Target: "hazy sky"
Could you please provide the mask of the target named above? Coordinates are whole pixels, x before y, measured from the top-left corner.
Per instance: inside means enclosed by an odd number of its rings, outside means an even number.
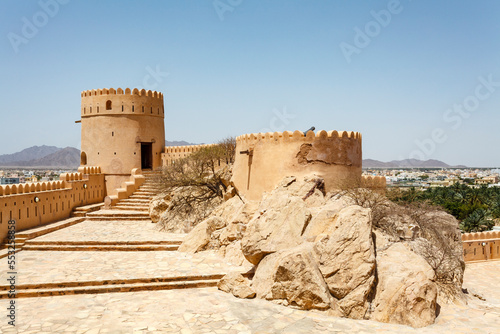
[[[33,145],[80,146],[80,125],[73,122],[80,118],[80,92],[86,89],[140,87],[164,92],[166,139],[208,143],[232,135],[264,131],[305,130],[314,125],[316,129],[360,131],[363,135],[363,157],[386,161],[405,158],[438,159],[451,164],[465,164],[471,166],[500,166],[500,157],[497,146],[500,142],[500,1],[289,1],[212,0],[206,1],[134,1],[48,0],[34,1],[2,0],[0,4],[0,94],[1,99],[0,154],[12,153]]]

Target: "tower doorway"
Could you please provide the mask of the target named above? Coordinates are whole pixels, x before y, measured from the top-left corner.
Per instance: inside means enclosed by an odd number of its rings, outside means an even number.
[[[153,168],[152,164],[153,156],[152,143],[141,143],[141,169],[151,169]]]

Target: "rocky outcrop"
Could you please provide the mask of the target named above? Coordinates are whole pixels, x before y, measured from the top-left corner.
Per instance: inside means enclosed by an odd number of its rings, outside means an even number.
[[[423,257],[435,272],[438,285],[440,303],[446,303],[464,300],[462,290],[463,276],[465,265],[461,240],[461,233],[458,227],[458,221],[451,215],[432,207],[421,206],[409,207],[402,207],[392,204],[389,213],[381,221],[379,232],[385,235],[389,240],[403,242],[413,252]]]
[[[157,223],[161,220],[161,215],[168,209],[171,198],[170,194],[162,194],[164,195],[159,195],[153,198],[150,203],[149,206],[149,214],[153,223]]]
[[[321,181],[316,175],[300,179],[288,176],[272,192],[265,194],[260,203],[246,201],[235,196],[216,208],[208,218],[194,228],[178,250],[193,252],[214,249],[230,263],[247,266],[253,263],[255,272],[249,290],[248,279],[235,275],[226,277],[220,284],[220,288],[243,298],[256,294],[257,298],[272,300],[281,304],[306,310],[324,310],[333,315],[357,319],[369,319],[418,327],[434,323],[439,295],[443,294],[439,284],[440,274],[455,288],[453,293],[459,296],[463,273],[460,236],[457,232],[458,224],[445,213],[426,211],[412,212],[393,203],[384,203],[384,210],[368,208],[370,193],[367,189],[361,192],[366,203],[341,194],[324,194]]]
[[[289,196],[283,197],[273,196],[267,203],[259,208],[259,212],[249,223],[242,240],[242,250],[244,255],[248,261],[254,264],[258,264],[265,255],[296,246],[304,242],[301,236],[305,227],[311,218],[311,214],[301,199]]]
[[[375,256],[372,238],[372,229],[370,215],[370,209],[366,209],[359,206],[349,206],[340,211],[335,223],[326,230],[326,234],[322,239],[315,243],[315,251],[319,259],[319,268],[328,286],[330,293],[339,300],[339,308],[344,316],[357,319],[364,319],[369,307],[368,296],[372,290],[375,278]]]
[[[324,310],[330,308],[332,299],[328,291],[328,288],[318,267],[312,248],[312,244],[305,243],[290,249],[280,251],[267,256],[263,259],[257,268],[253,281],[252,286],[259,298],[282,301],[286,305],[292,305],[306,310],[313,309],[317,309]]]
[[[378,282],[373,307],[372,319],[383,322],[403,324],[418,328],[434,323],[436,312],[437,287],[434,281],[435,275],[433,270],[423,258],[407,249],[402,243],[396,243],[377,255],[377,266]]]
[[[324,205],[320,207],[316,210],[312,210],[313,216],[311,220],[307,226],[302,236],[309,241],[315,241],[316,237],[326,232],[327,229],[334,225],[340,211],[344,208],[350,205],[350,201],[344,197],[334,197],[326,201]]]
[[[205,250],[218,250],[218,253],[228,262],[235,265],[247,265],[248,263],[241,250],[241,240],[246,230],[248,222],[256,209],[258,203],[250,202],[243,202],[239,197],[233,197],[215,209],[208,219],[198,224],[184,240],[178,251],[187,252],[197,252]]]
[[[195,253],[203,250],[212,249],[216,248],[216,245],[210,245],[211,241],[213,243],[216,238],[213,237],[213,233],[225,227],[227,223],[224,219],[214,216],[205,220],[197,225],[185,238],[180,246],[178,250],[182,252]]]
[[[217,286],[219,290],[230,293],[239,298],[252,298],[256,295],[252,288],[251,288],[249,280],[241,275],[240,273],[235,272],[231,272],[226,275],[219,281]]]

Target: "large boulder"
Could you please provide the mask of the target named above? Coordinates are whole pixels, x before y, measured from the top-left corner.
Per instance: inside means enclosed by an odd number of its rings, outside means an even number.
[[[223,247],[224,257],[225,261],[231,264],[241,266],[249,266],[251,265],[246,259],[243,254],[241,250],[241,242],[239,239],[238,241],[231,243],[224,248]]]
[[[231,293],[235,296],[239,298],[252,298],[256,295],[252,288],[251,288],[249,280],[241,275],[240,273],[235,272],[231,272],[226,275],[219,281],[217,286],[219,290],[229,293]]]
[[[282,301],[286,305],[292,305],[306,310],[313,309],[325,310],[330,308],[333,301],[328,291],[328,287],[325,283],[322,275],[318,268],[312,247],[312,243],[305,243],[294,248],[281,251],[266,256],[259,264],[256,271],[251,285],[259,298]]]
[[[151,200],[151,201],[149,205],[149,214],[151,219],[153,223],[158,223],[160,220],[161,215],[167,210],[170,204],[171,197],[170,194],[164,194],[156,196]]]
[[[379,230],[385,234],[390,235],[390,239],[403,241],[410,250],[424,258],[435,272],[438,285],[440,303],[444,303],[460,301],[464,301],[464,295],[462,291],[463,278],[465,266],[461,236],[458,221],[450,214],[425,205],[419,205],[404,207],[392,204],[389,213],[381,221]]]
[[[437,287],[434,281],[435,275],[433,270],[422,257],[412,252],[401,243],[395,243],[385,250],[378,253],[377,260],[377,270],[378,280],[376,293],[372,304],[373,312],[370,319],[382,322],[408,325],[417,328],[433,324],[436,316],[436,309]]]
[[[257,264],[266,255],[281,250],[297,246],[304,241],[303,234],[312,217],[311,208],[324,204],[324,196],[322,192],[323,180],[314,175],[299,180],[295,177],[285,177],[272,192],[264,195],[254,216],[248,224],[242,240],[242,252],[250,263]],[[308,202],[312,195],[314,200]]]
[[[350,205],[349,200],[345,197],[338,198],[333,198],[329,200],[315,212],[313,212],[313,216],[306,228],[303,235],[304,238],[309,241],[315,241],[316,237],[326,232],[330,228],[334,225],[340,211],[344,208]]]
[[[326,231],[326,235],[316,242],[314,248],[319,260],[319,268],[328,286],[330,293],[339,300],[339,309],[347,318],[364,319],[369,308],[368,294],[372,291],[375,279],[375,255],[371,227],[370,210],[359,206],[350,206],[340,211],[334,225],[330,226]]]
[[[262,201],[272,200],[272,196],[284,196],[282,195],[297,197],[303,199],[307,207],[318,207],[324,205],[325,201],[324,184],[324,180],[320,177],[314,174],[310,174],[300,178],[293,176],[285,177],[270,194],[273,195],[265,194],[263,197]]]
[[[236,196],[226,201],[214,209],[211,213],[212,216],[218,216],[224,219],[229,222],[235,222],[245,224],[249,222],[258,207],[258,202],[254,201],[243,201],[240,197]]]
[[[195,253],[204,250],[208,249],[212,249],[215,247],[210,247],[210,244],[213,239],[213,233],[225,227],[227,223],[226,221],[219,217],[214,216],[205,220],[197,225],[184,239],[182,243],[179,247],[178,251],[182,252]]]
[[[260,207],[260,214],[257,214],[249,223],[241,241],[243,253],[249,262],[256,264],[266,255],[301,244],[303,240],[301,236],[305,227],[311,218],[311,214],[307,208],[303,200],[300,198],[283,195],[284,196],[273,196],[267,200],[265,204]]]

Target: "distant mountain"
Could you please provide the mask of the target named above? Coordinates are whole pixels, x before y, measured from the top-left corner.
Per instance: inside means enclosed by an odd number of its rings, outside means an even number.
[[[72,147],[67,147],[56,152],[39,159],[28,161],[29,166],[39,166],[62,167],[78,167],[80,164],[80,150]]]
[[[185,146],[196,145],[198,144],[189,143],[185,141],[167,141],[166,139],[165,144],[165,146]]]
[[[363,159],[362,163],[362,167],[371,168],[389,168],[389,163],[383,162],[377,160],[371,159]]]
[[[54,146],[49,146],[43,145],[41,146],[35,146],[28,148],[16,153],[10,154],[0,155],[0,165],[5,165],[14,162],[26,161],[39,159],[56,152],[62,149]]]
[[[377,160],[371,159],[363,159],[363,167],[366,168],[465,168],[467,167],[462,165],[456,166],[451,166],[441,161],[432,159],[423,161],[416,159],[395,160],[388,162],[382,162]]]
[[[25,157],[25,154],[18,155],[23,152],[33,152],[33,156],[29,156],[29,158],[25,160],[20,160],[5,162],[0,162],[0,166],[21,167],[70,167],[75,168],[79,166],[80,162],[80,152],[78,149],[71,147],[67,147],[63,149],[55,147],[43,146],[39,147],[35,146],[9,156],[14,156]],[[46,148],[56,148],[55,151],[51,149],[47,150]],[[42,147],[42,151],[38,149]],[[51,153],[44,154],[49,151]]]

